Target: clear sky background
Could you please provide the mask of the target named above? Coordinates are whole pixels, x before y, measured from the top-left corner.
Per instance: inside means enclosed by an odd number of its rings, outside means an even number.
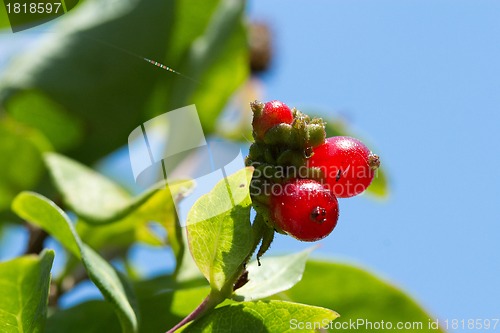
[[[284,100],[292,106],[320,109],[330,116],[342,115],[348,119],[356,133],[369,141],[380,155],[391,180],[391,194],[387,202],[377,202],[365,196],[340,200],[341,217],[337,228],[322,244],[318,254],[356,262],[387,278],[410,293],[433,314],[442,319],[500,318],[500,176],[500,1],[431,0],[381,1],[364,0],[320,1],[255,0],[249,3],[250,17],[270,23],[275,32],[276,52],[273,73],[265,78],[266,98]],[[281,237],[272,249],[296,250],[299,246],[291,239]]]
[[[366,140],[380,156],[390,178],[391,194],[387,200],[380,202],[366,196],[340,200],[341,216],[336,230],[322,242],[315,255],[357,263],[405,289],[434,315],[441,319],[500,318],[500,176],[500,109],[500,1],[476,0],[409,0],[403,1],[333,0],[252,0],[248,7],[250,18],[270,23],[275,35],[275,57],[272,71],[264,79],[266,98],[283,100],[290,106],[319,110],[328,117],[342,116],[349,121],[353,130]],[[146,272],[155,273],[167,270],[165,262],[172,262],[171,253],[138,247],[131,254]],[[23,40],[0,35],[0,65],[5,64],[12,51],[23,44]],[[274,253],[297,251],[310,245],[280,236],[271,248]],[[1,258],[11,256],[5,248],[11,246],[3,243]],[[18,233],[13,243],[22,244],[23,234]],[[127,159],[122,159],[123,168],[129,167]],[[86,296],[94,297],[87,287]]]

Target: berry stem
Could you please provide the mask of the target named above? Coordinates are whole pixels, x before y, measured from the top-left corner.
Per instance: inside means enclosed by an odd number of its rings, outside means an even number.
[[[378,155],[374,154],[370,154],[368,157],[368,163],[371,169],[374,170],[378,169],[380,166],[380,159]]]
[[[224,297],[221,297],[220,293],[216,293],[212,291],[204,300],[200,305],[181,321],[168,331],[165,333],[172,333],[174,332],[189,322],[190,322],[203,316],[207,312],[214,308],[224,300]]]

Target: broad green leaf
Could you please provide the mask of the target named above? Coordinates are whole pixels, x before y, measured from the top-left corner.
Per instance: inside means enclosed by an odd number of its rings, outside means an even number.
[[[194,40],[203,34],[220,0],[207,0],[201,2],[197,0],[184,0],[175,2],[175,17],[172,35],[176,37],[168,40],[167,51],[163,60],[167,65],[180,71],[180,67]],[[176,84],[176,77],[161,80],[156,86],[148,103],[147,113],[147,117],[152,117],[176,107],[167,108],[166,105],[171,104],[176,104],[170,100],[178,98],[171,94],[171,87]]]
[[[118,220],[137,208],[159,189],[155,187],[132,199],[130,194],[121,187],[107,178],[86,166],[59,154],[53,153],[45,154],[45,160],[54,181],[57,187],[61,193],[66,204],[79,216],[90,223],[103,224]]]
[[[43,196],[29,192],[23,192],[16,197],[17,198],[13,201],[12,208],[14,212],[27,221],[43,229],[54,238],[60,242],[66,249],[81,260],[81,244],[79,239],[76,235],[73,225],[61,209]]]
[[[198,199],[188,213],[187,222],[187,228],[190,251],[195,262],[214,290],[220,291],[229,284],[232,284],[241,270],[243,262],[252,250],[253,240],[250,219],[251,200],[249,194],[249,185],[253,172],[252,168],[245,168],[222,180],[207,194]]]
[[[17,32],[20,31],[33,28],[60,17],[74,7],[80,0],[63,0],[59,1],[61,6],[57,10],[53,10],[50,12],[37,10],[35,14],[29,7],[27,12],[23,14],[23,7],[17,11],[13,5],[20,2],[21,6],[26,2],[6,1],[2,1],[5,5],[0,6],[0,29],[8,27],[13,27],[3,33],[10,33],[13,31]],[[36,3],[45,3],[48,1],[42,1],[40,2],[33,2]],[[9,21],[8,10],[11,15]],[[9,3],[10,7],[6,7]],[[30,5],[30,2],[26,3]]]
[[[41,135],[38,131],[19,123],[8,117],[3,117],[0,121],[0,154],[1,158],[0,167],[0,212],[9,208],[12,200],[19,191],[30,189],[35,186],[41,177],[44,169],[41,153],[52,148],[43,135]]]
[[[430,317],[414,300],[397,288],[362,269],[345,264],[316,261],[309,261],[301,281],[289,290],[278,294],[274,298],[283,299],[308,304],[312,304],[329,308],[333,307],[342,316],[334,323],[338,325],[347,322],[362,319],[373,322],[390,322],[396,327],[397,322],[423,322],[423,328],[417,332],[437,332],[429,329],[427,324]],[[369,328],[359,326],[355,332],[373,332]],[[351,329],[344,329],[340,327],[330,330],[334,332],[351,332]]]
[[[137,241],[156,246],[160,246],[165,244],[166,240],[160,238],[150,229],[149,222],[157,222],[167,230],[168,243],[171,245],[175,255],[180,249],[176,233],[179,228],[176,211],[173,202],[174,198],[182,197],[187,194],[193,185],[193,181],[183,181],[175,184],[170,184],[169,189],[160,189],[153,193],[142,202],[141,206],[123,218],[114,222],[103,225],[95,225],[86,223],[86,220],[78,221],[76,228],[83,241],[92,247],[98,249],[110,246],[122,246],[127,247],[132,243]],[[141,199],[145,197],[142,194]]]
[[[47,104],[59,105],[76,119],[86,130],[81,144],[71,150],[71,155],[84,162],[93,162],[122,145],[131,129],[155,115],[189,104],[205,105],[200,115],[206,134],[212,131],[218,115],[232,94],[248,75],[247,44],[243,20],[245,3],[240,1],[217,0],[195,1],[151,0],[125,0],[115,3],[98,0],[87,0],[69,13],[60,18],[51,29],[51,33],[43,35],[37,47],[16,58],[8,67],[0,88],[0,104],[6,105],[17,97],[24,110],[33,110],[36,106],[32,99],[25,99],[24,91],[36,90],[50,99]],[[180,72],[183,76],[164,71],[144,61],[143,57],[162,62]],[[64,144],[59,135],[52,138]]]
[[[149,227],[150,222],[155,221],[161,224],[168,232],[169,242],[176,254],[181,251],[178,239],[182,235],[177,235],[179,227],[176,219],[177,215],[174,206],[174,200],[179,200],[188,195],[195,183],[187,180],[170,183],[166,189],[163,183],[155,185],[138,196],[133,197],[124,189],[117,184],[93,170],[77,162],[58,154],[53,153],[45,155],[45,160],[56,184],[68,206],[81,218],[76,227],[79,234],[85,243],[96,249],[100,249],[104,246],[127,246],[136,241],[158,246],[165,244],[164,240],[158,238]]]
[[[130,131],[144,120],[144,108],[158,79],[164,76],[171,80],[180,80],[185,78],[162,70],[144,61],[143,57],[156,60],[164,57],[171,36],[175,5],[173,0],[125,0],[114,2],[99,0],[87,0],[73,10],[62,16],[51,28],[50,33],[43,34],[36,48],[32,48],[18,57],[7,67],[0,90],[0,103],[5,104],[12,98],[26,90],[36,89],[49,97],[75,117],[79,119],[86,129],[83,144],[72,150],[72,155],[85,162],[92,162],[123,145]],[[35,108],[37,104],[25,102],[27,107]]]
[[[170,88],[170,95],[176,97],[169,100],[168,109],[178,108],[190,104],[195,104],[203,107],[199,113],[200,119],[205,132],[210,133],[214,131],[217,117],[234,91],[242,84],[248,75],[248,50],[245,30],[242,22],[245,3],[240,1],[221,0],[211,17],[203,34],[194,40],[178,69],[193,80],[180,80],[174,81]],[[185,11],[191,13],[191,8],[187,3],[180,6]],[[184,13],[181,17],[192,22],[193,18],[186,18]],[[182,25],[175,31],[179,32]],[[207,11],[202,15],[207,16]]]
[[[91,247],[97,250],[123,248],[127,248],[135,242],[139,242],[153,246],[163,246],[166,242],[153,232],[148,223],[150,220],[143,220],[135,219],[133,215],[113,223],[102,225],[95,225],[89,224],[82,220],[77,221],[76,226],[76,230],[82,240]]]
[[[91,300],[74,306],[68,309],[56,311],[53,315],[49,316],[47,323],[47,332],[60,333],[99,333],[103,332],[110,333],[118,333],[122,332],[119,321],[113,306],[109,302],[97,300]],[[166,310],[164,311],[162,302],[156,302],[148,298],[146,299],[143,295],[150,295],[155,292],[154,289],[141,288],[137,290],[138,296],[139,307],[150,303],[152,307],[146,308],[151,313],[144,313],[145,317],[143,315],[138,332],[161,332],[166,330],[164,316],[159,316],[158,312],[167,314]],[[151,327],[150,323],[144,322],[144,319],[150,321],[155,317],[153,324],[156,330],[143,331],[142,326]],[[157,322],[162,323],[162,326],[154,325]],[[161,277],[167,281],[169,277]],[[146,282],[140,282],[141,285]],[[140,310],[142,314],[142,308]]]
[[[279,292],[287,290],[300,281],[305,268],[306,262],[311,252],[314,248],[310,248],[301,252],[289,255],[274,257],[262,257],[260,267],[256,261],[250,263],[247,267],[249,282],[242,287],[236,290],[233,299],[240,301],[251,301],[271,296]]]
[[[200,119],[205,130],[210,133],[216,130],[216,121],[235,91],[241,87],[249,75],[249,60],[247,34],[246,28],[240,20],[232,30],[231,34],[219,52],[217,58],[200,79],[204,84],[194,91],[189,103],[200,105]]]
[[[141,313],[141,325],[140,332],[148,333],[155,332],[164,332],[173,327],[196,308],[206,297],[210,291],[209,286],[189,288],[185,289],[175,285],[169,290],[157,290],[156,292],[145,295],[140,295],[139,302]]]
[[[32,255],[21,257],[5,262],[0,263],[0,288],[2,295],[0,298],[0,331],[5,333],[44,332],[47,313],[47,308],[50,280],[50,273],[55,253],[51,250],[45,250],[38,256]]]
[[[32,128],[38,129],[51,143],[55,150],[66,150],[73,147],[80,142],[83,136],[83,130],[82,125],[79,120],[67,112],[63,107],[40,92],[32,90],[27,91],[17,94],[13,98],[9,100],[6,109],[15,120]]]
[[[65,11],[67,12],[71,10],[77,6],[79,4],[84,2],[86,0],[64,0],[63,2],[65,6]]]
[[[58,311],[48,318],[46,331],[52,333],[103,333],[121,333],[120,324],[111,304],[104,301],[93,300],[88,302],[82,303],[68,309]]]
[[[154,279],[136,282],[134,286],[138,295],[138,305],[141,315],[139,333],[163,333],[179,322],[201,303],[210,291],[203,280],[204,287],[192,287],[177,284],[173,281],[172,276],[161,276]],[[54,333],[99,333],[103,332],[110,333],[117,333],[121,332],[118,319],[110,303],[102,301],[92,300],[62,311],[58,311],[48,318],[47,325],[47,332]]]
[[[346,125],[343,121],[330,119],[324,119],[326,120],[326,124],[325,128],[327,137],[338,136],[352,136],[352,133],[348,130]],[[314,116],[318,117],[320,116],[316,115]]]
[[[177,264],[175,270],[175,275],[176,281],[180,282],[180,283],[198,279],[199,277],[203,278],[203,276],[192,256],[188,248],[188,240],[185,227],[181,229],[178,225],[177,228],[181,234],[179,239],[178,237],[178,242],[180,245],[177,253],[174,248],[174,253],[176,253],[176,258]],[[171,239],[169,236],[169,240]]]
[[[156,193],[142,206],[126,219],[136,219],[144,221],[155,221],[161,224],[167,231],[168,243],[172,249],[176,259],[176,266],[174,274],[178,282],[193,280],[200,278],[201,274],[193,260],[187,247],[186,229],[180,226],[176,211],[174,205],[174,201],[178,202],[188,195],[195,185],[194,181],[185,180],[174,183],[170,183],[168,187]],[[145,242],[144,238],[138,236],[137,240]]]
[[[3,6],[0,6],[0,29],[6,29],[10,28],[10,23],[8,18],[7,13],[5,6],[1,5]],[[0,31],[1,32],[6,32],[6,30],[4,31]]]
[[[163,275],[154,278],[135,282],[134,287],[137,293],[139,306],[141,315],[140,333],[164,332],[178,323],[201,303],[209,293],[210,289],[203,277],[195,281],[193,280],[188,283],[177,283],[172,275]]]
[[[221,0],[209,0],[201,2],[197,0],[182,0],[176,2],[175,11],[175,20],[173,29],[176,38],[170,41],[169,42],[169,49],[167,53],[167,60],[178,64],[186,54],[191,46],[192,42],[203,34],[207,26],[210,22],[212,16]]]
[[[136,332],[138,324],[136,316],[131,304],[135,304],[130,291],[130,290],[116,271],[101,257],[89,247],[81,241],[74,229],[73,225],[64,212],[52,202],[46,198],[40,195],[28,192],[23,192],[17,196],[13,203],[13,210],[22,218],[35,225],[39,226],[50,234],[77,257],[81,259],[85,267],[90,278],[100,290],[104,296],[114,307],[121,324],[124,332]]]
[[[124,279],[122,275],[118,272],[97,253],[89,247],[82,243],[82,261],[90,278],[101,292],[106,300],[113,304],[116,313],[120,321],[123,332],[137,332],[138,328],[138,320],[135,309],[136,303],[135,296],[132,289]]]
[[[317,332],[319,329],[328,325],[339,316],[336,312],[324,308],[282,301],[258,301],[254,302],[245,302],[218,308],[184,328],[181,332],[237,332],[241,333],[274,332],[279,333],[299,331],[302,332]],[[305,326],[309,323],[311,327]],[[299,327],[303,324],[303,328]]]
[[[180,316],[185,316],[192,312],[207,296],[210,292],[210,288],[206,286],[201,287],[177,290],[173,292],[173,297],[171,309],[171,312]]]
[[[168,187],[160,189],[150,197],[135,211],[128,218],[140,221],[156,221],[166,229],[169,242],[173,250],[175,255],[180,251],[179,247],[181,246],[178,239],[179,235],[178,235],[180,227],[177,218],[177,214],[175,209],[174,202],[177,203],[185,197],[188,196],[195,185],[194,181],[190,180],[179,180],[181,181],[168,183]]]

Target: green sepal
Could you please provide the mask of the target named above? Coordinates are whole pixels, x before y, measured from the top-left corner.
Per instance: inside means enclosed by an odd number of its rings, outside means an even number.
[[[274,238],[275,231],[274,228],[264,228],[262,236],[262,241],[259,249],[256,256],[259,265],[260,267],[260,259],[270,247]]]
[[[264,149],[263,145],[262,145],[258,143],[254,143],[250,146],[249,151],[249,156],[248,154],[249,159],[253,161],[257,161],[262,159],[264,155],[263,153]]]
[[[299,168],[305,166],[305,161],[306,163],[305,157],[303,152],[289,149],[280,154],[280,155],[277,160],[277,164],[281,166],[293,166],[297,168]]]
[[[265,104],[256,100],[255,101],[250,103],[250,106],[253,113],[254,119],[257,118],[261,117]]]
[[[308,126],[307,124],[306,137],[306,142],[307,146],[314,147],[320,145],[325,142],[326,137],[326,133],[323,125],[317,124],[309,124]]]
[[[272,151],[271,147],[267,146],[264,149],[264,158],[265,162],[271,164],[275,164],[276,160]]]
[[[285,145],[289,143],[292,137],[293,130],[291,124],[281,123],[269,129],[266,133],[264,137],[264,143],[270,145]]]

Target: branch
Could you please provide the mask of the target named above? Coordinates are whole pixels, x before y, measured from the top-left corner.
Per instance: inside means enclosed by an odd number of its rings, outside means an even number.
[[[46,232],[42,229],[37,227],[30,224],[27,224],[27,228],[29,233],[29,240],[27,248],[25,252],[25,254],[39,254],[43,249],[43,244],[46,238],[48,237],[48,233]]]

